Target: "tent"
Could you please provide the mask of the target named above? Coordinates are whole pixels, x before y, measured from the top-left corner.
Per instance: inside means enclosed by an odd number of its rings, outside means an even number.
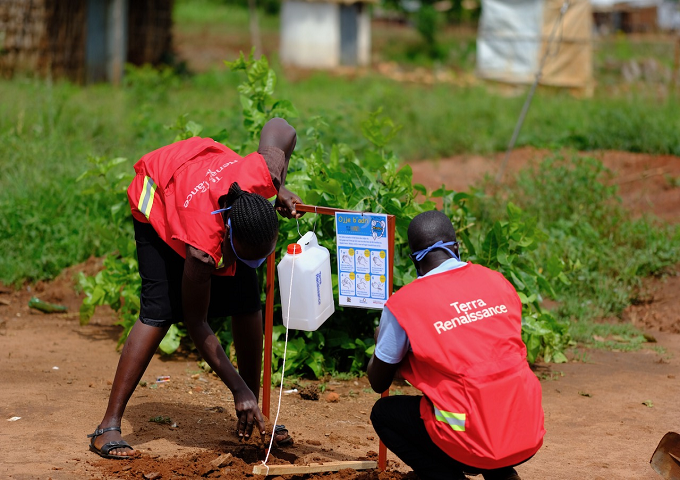
[[[482,10],[477,41],[477,74],[480,78],[513,84],[530,84],[534,82],[540,67],[543,67],[539,84],[567,88],[586,93],[592,91],[592,14],[590,0],[482,0]],[[566,2],[566,12],[561,12]]]

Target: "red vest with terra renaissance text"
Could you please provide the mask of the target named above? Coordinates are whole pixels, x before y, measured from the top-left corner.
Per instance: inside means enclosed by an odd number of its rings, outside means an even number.
[[[128,189],[128,198],[134,218],[141,222],[150,223],[163,241],[185,258],[187,244],[207,253],[213,258],[218,269],[214,274],[223,275],[235,275],[235,265],[224,269],[221,246],[226,232],[222,215],[212,215],[211,212],[219,208],[218,199],[227,193],[232,183],[237,181],[242,190],[269,198],[277,194],[264,158],[257,152],[243,158],[225,146],[209,138],[193,137],[158,149],[143,156],[134,166],[136,175]]]
[[[468,263],[465,267],[419,278],[401,289],[389,299],[386,305],[406,332],[412,348],[402,364],[401,371],[403,377],[424,394],[420,410],[427,430],[434,443],[455,460],[470,466],[485,469],[493,469],[517,464],[534,455],[540,447],[545,433],[540,383],[527,364],[525,346],[521,338],[521,303],[513,286],[499,273],[478,265]]]

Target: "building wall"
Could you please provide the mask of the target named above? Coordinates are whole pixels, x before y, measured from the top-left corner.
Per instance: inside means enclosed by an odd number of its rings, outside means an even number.
[[[330,68],[339,65],[340,59],[340,22],[338,4],[316,3],[292,0],[283,2],[280,19],[281,25],[281,33],[280,58],[283,63],[309,68]]]
[[[146,63],[156,65],[168,60],[171,55],[171,16],[173,0],[146,0],[142,2],[131,0],[0,0],[0,75],[10,77],[19,72],[44,77],[64,78],[80,83],[88,81],[119,80],[125,62],[140,65]]]
[[[336,3],[326,3],[291,0],[282,3],[280,20],[281,24],[280,31],[281,40],[280,47],[280,58],[282,63],[307,68],[333,68],[341,65],[341,44],[343,40],[341,34],[340,5]],[[355,65],[368,65],[370,61],[371,35],[369,10],[364,3],[355,4],[358,8],[356,39],[357,49]]]
[[[563,4],[562,0],[520,0],[513,2],[502,0],[483,0],[481,17],[477,43],[477,73],[480,78],[514,84],[532,84],[541,68],[540,84],[580,90],[588,94],[592,87],[592,13],[590,3],[586,1],[574,1],[564,15],[560,14]],[[552,36],[552,42],[548,51],[548,41]]]
[[[0,74],[8,78],[18,72],[35,74],[43,76],[65,77],[75,81],[82,81],[84,74],[85,0],[0,0]]]

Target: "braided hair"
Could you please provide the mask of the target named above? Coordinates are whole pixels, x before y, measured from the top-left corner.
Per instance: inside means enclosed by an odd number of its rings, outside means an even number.
[[[256,248],[260,246],[268,245],[278,237],[278,221],[274,207],[270,202],[259,194],[243,191],[235,181],[230,187],[227,195],[220,197],[219,202],[221,208],[232,207],[230,212],[232,235],[241,242],[249,244]]]

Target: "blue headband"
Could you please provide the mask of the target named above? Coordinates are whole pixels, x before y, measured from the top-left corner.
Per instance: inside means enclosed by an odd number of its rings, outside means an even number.
[[[454,259],[460,260],[458,256],[450,249],[445,246],[449,245],[453,246],[459,244],[456,241],[444,242],[440,240],[434,244],[424,249],[414,252],[410,256],[417,261],[421,261],[428,253],[435,249],[443,249],[450,253]]]
[[[231,209],[233,207],[229,206],[231,207],[228,207],[216,210],[211,212],[211,214],[215,214],[227,211]]]

